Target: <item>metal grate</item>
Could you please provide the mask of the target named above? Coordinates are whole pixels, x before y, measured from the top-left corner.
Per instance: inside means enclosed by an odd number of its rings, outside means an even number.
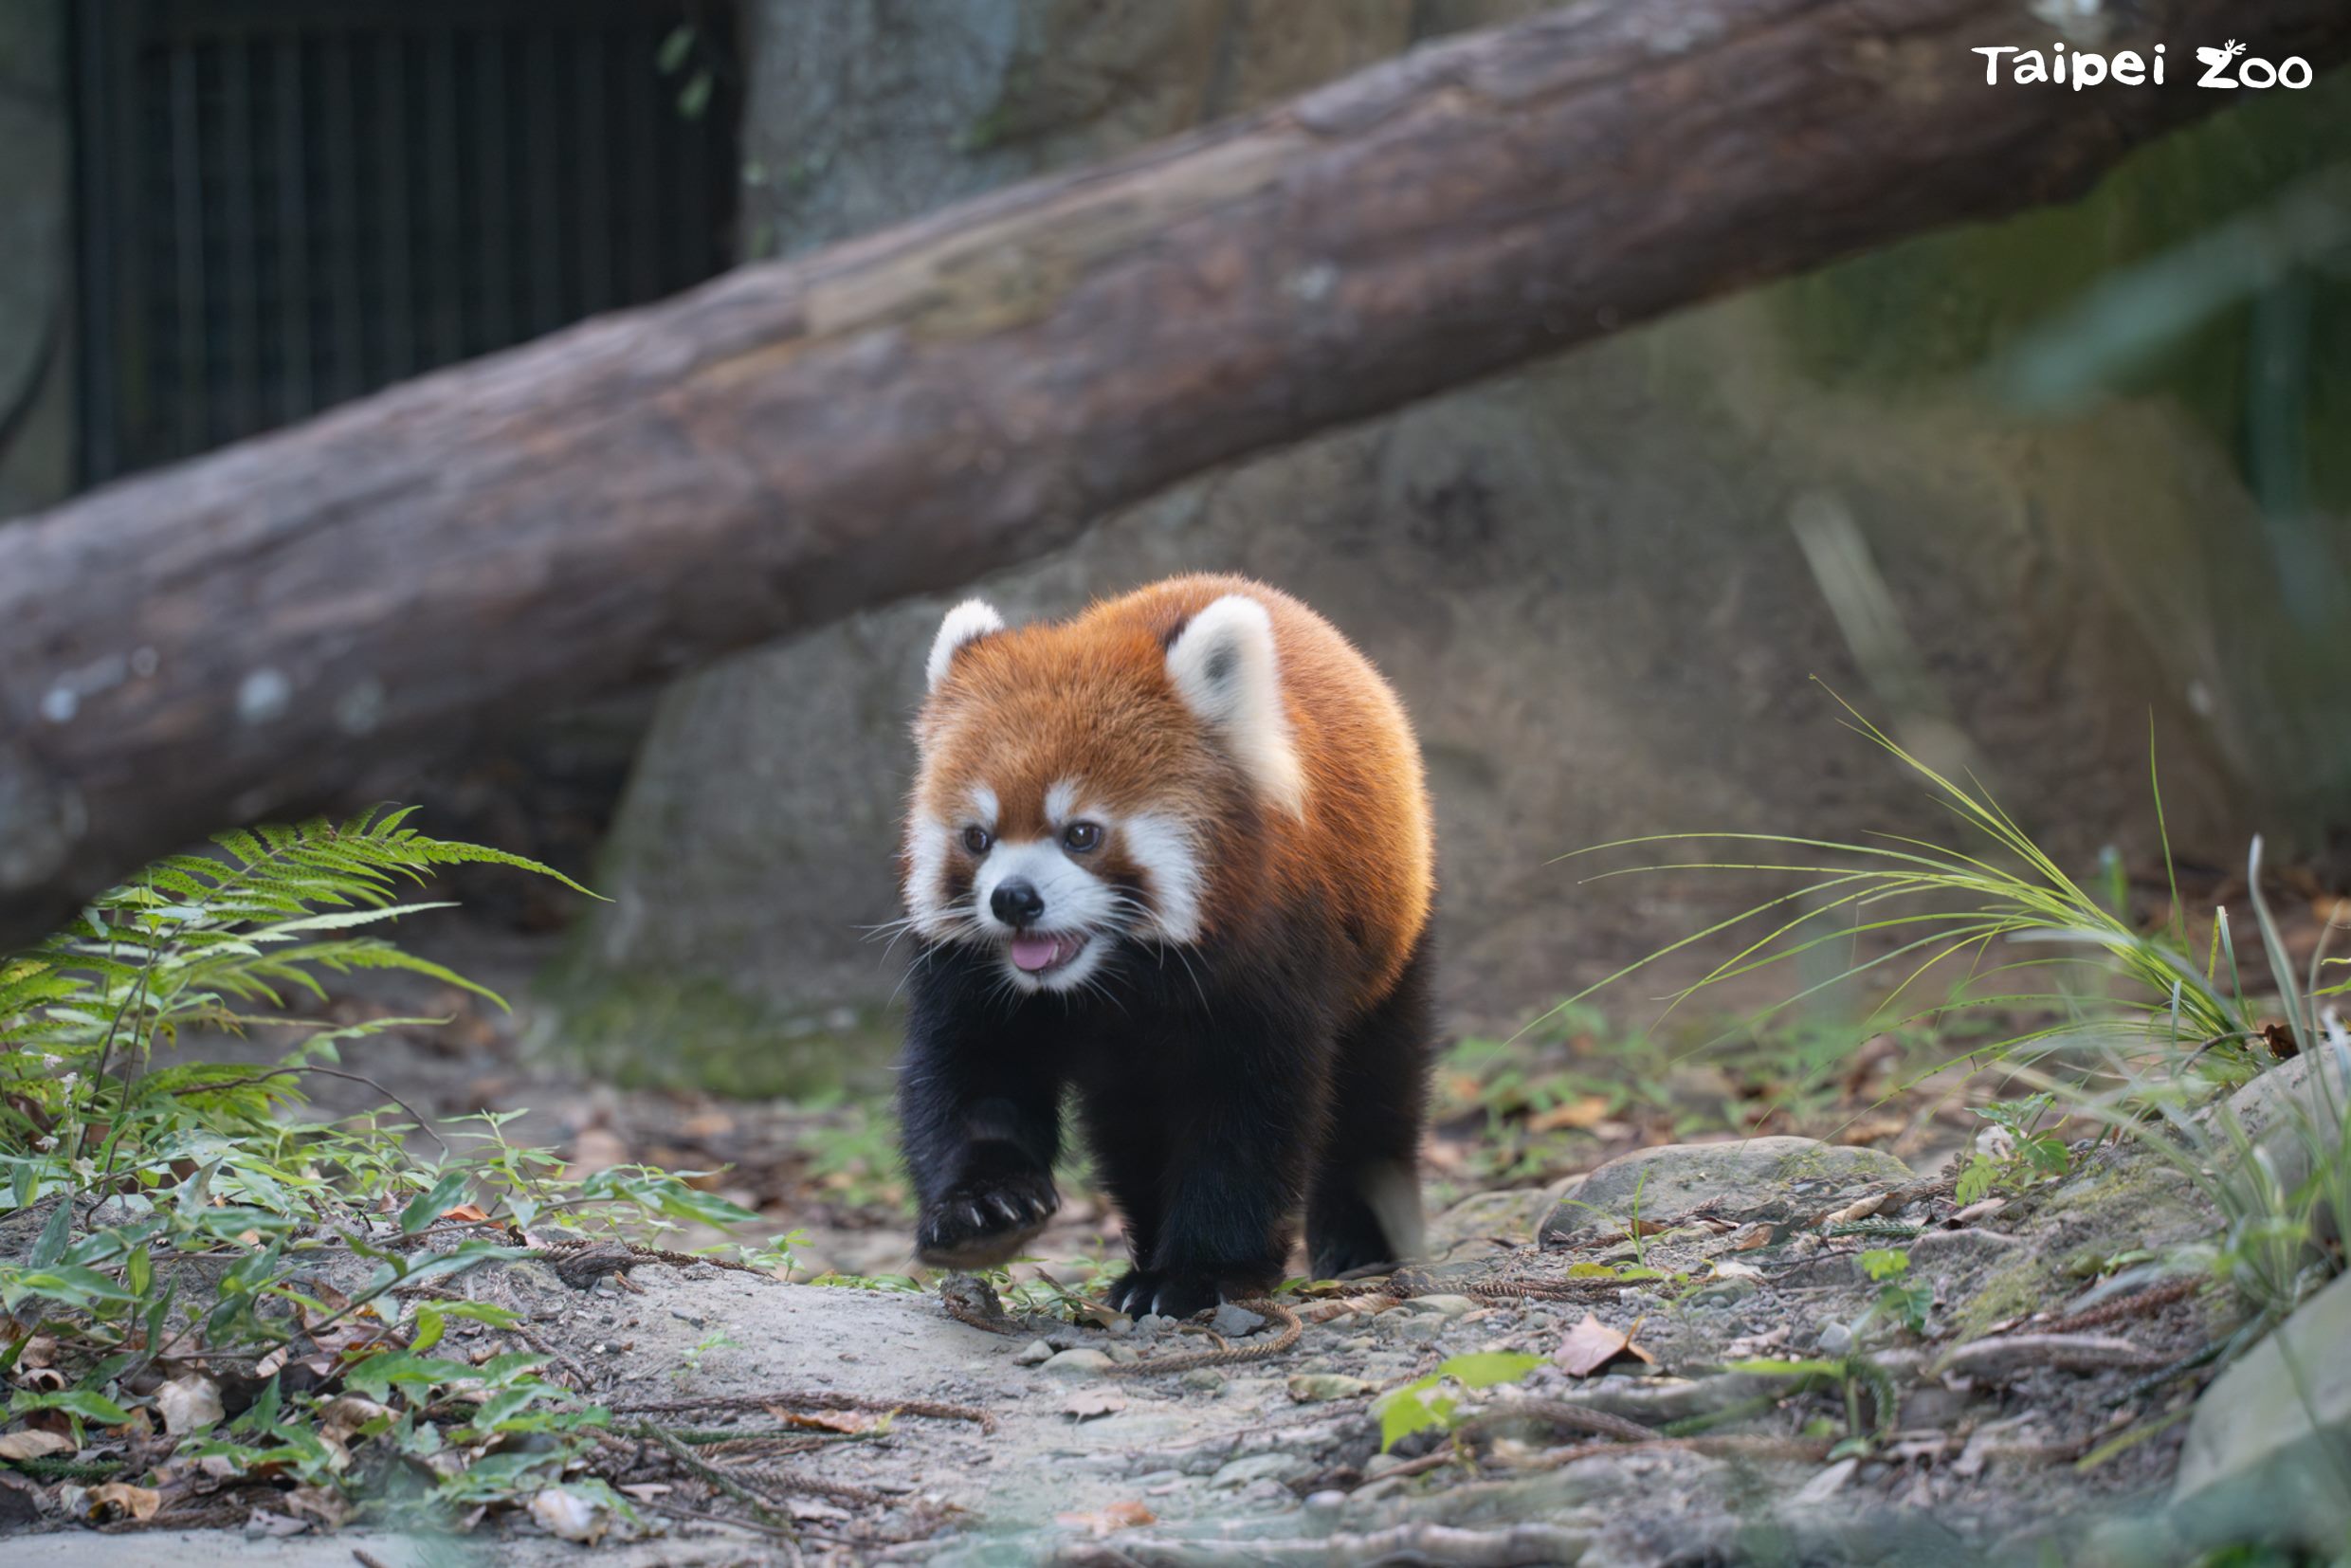
[[[720,272],[731,258],[737,155],[736,25],[727,7],[680,0],[77,0],[83,480],[89,483],[259,432],[427,370],[513,344],[599,311],[657,299]],[[715,88],[698,116],[680,110],[681,72],[663,71],[663,41],[686,23],[695,25],[693,72],[708,71]]]

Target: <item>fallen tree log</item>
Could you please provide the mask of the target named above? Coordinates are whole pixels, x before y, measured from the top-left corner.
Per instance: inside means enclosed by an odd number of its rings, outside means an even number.
[[[328,803],[380,758],[452,749],[513,717],[650,679],[898,596],[944,587],[1060,544],[1103,512],[1206,467],[1398,405],[1696,301],[1934,227],[2076,194],[2138,141],[2235,97],[2195,86],[2194,46],[2241,37],[2256,55],[2330,64],[2351,51],[2351,9],[2341,0],[2157,0],[2085,12],[2075,48],[2169,50],[2168,86],[1987,84],[1982,46],[2049,41],[2014,0],[1592,0],[1524,23],[1423,49],[1281,107],[790,263],[748,267],[689,295],[416,381],[302,425],[0,527],[0,947],[37,935],[91,890],[217,825]]]

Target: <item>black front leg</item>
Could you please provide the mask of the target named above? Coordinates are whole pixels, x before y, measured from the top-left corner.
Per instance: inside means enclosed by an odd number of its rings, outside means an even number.
[[[918,1197],[916,1253],[925,1265],[963,1269],[992,1267],[1010,1260],[1046,1225],[1060,1204],[1050,1173],[1059,1149],[1059,1071],[1043,1041],[1018,1035],[1014,1012],[970,983],[962,955],[940,952],[919,957],[898,1094],[902,1151]]]
[[[1221,1033],[1178,1114],[1170,1117],[1169,1157],[1160,1185],[1163,1202],[1148,1255],[1112,1290],[1112,1304],[1131,1313],[1187,1317],[1224,1299],[1264,1293],[1282,1279],[1307,1164],[1324,1112],[1323,1052],[1280,1029]]]

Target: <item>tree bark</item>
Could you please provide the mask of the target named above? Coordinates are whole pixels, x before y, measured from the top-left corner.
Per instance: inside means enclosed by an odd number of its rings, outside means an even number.
[[[2049,31],[2013,0],[1595,0],[1426,49],[1280,106],[1074,174],[1039,180],[793,263],[748,267],[677,301],[585,324],[0,529],[0,947],[38,935],[94,889],[216,826],[330,803],[374,762],[461,747],[486,726],[696,665],[894,597],[945,587],[1064,543],[1096,516],[1199,470],[1412,401],[1686,304],[1935,227],[2077,194],[2137,142],[2236,97],[2196,86],[2195,45],[2243,38],[2255,55],[2328,65],[2351,52],[2351,7],[2339,0],[2154,0],[2091,10],[2075,48],[2169,50],[2169,86],[1989,86],[1975,45],[2048,45]]]

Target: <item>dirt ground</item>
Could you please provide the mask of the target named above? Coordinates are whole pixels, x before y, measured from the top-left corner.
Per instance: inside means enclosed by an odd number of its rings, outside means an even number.
[[[1844,1041],[1815,1072],[1818,1041],[1748,1041],[1729,1055],[1638,1042],[1580,1012],[1501,1047],[1466,1043],[1445,1060],[1428,1158],[1431,1261],[1407,1277],[1285,1298],[1302,1330],[1285,1346],[1276,1314],[1230,1308],[1211,1324],[1135,1323],[1076,1304],[1119,1254],[1115,1214],[1066,1172],[1066,1207],[993,1330],[949,1314],[931,1276],[914,1278],[888,1120],[870,1092],[796,1105],[580,1084],[527,1004],[511,1016],[447,995],[363,989],[339,1007],[454,1012],[454,1025],[373,1043],[364,1083],[318,1081],[319,1113],[357,1112],[395,1097],[455,1139],[473,1111],[528,1109],[506,1136],[558,1150],[576,1171],[634,1159],[692,1171],[795,1238],[787,1277],[653,1260],[568,1282],[544,1262],[479,1267],[455,1286],[519,1311],[575,1383],[629,1428],[636,1411],[715,1442],[739,1431],[761,1496],[789,1505],[758,1527],[725,1488],[647,1449],[611,1455],[612,1479],[674,1510],[608,1522],[596,1561],[701,1563],[1996,1562],[2042,1553],[2093,1562],[2100,1524],[2160,1504],[2200,1373],[2180,1364],[2227,1325],[2207,1302],[2098,1283],[2169,1245],[2210,1233],[2216,1218],[2158,1160],[2083,1141],[2067,1180],[1961,1209],[1946,1175],[1978,1123],[1961,1105],[2000,1087],[1937,1066],[1949,1042]],[[584,1552],[508,1512],[464,1537],[411,1539],[371,1530],[53,1532],[10,1541],[9,1562],[155,1565],[573,1561]],[[1449,1420],[1385,1447],[1376,1398],[1463,1356],[1498,1352],[1538,1358],[1518,1380],[1451,1394]],[[475,975],[522,994],[546,940],[458,929],[442,939]],[[1891,1312],[1864,1255],[1904,1251],[1912,1320]],[[518,1343],[483,1324],[451,1327],[477,1358]],[[677,1232],[654,1241],[680,1249],[713,1238]],[[266,1060],[277,1041],[226,1047]]]

